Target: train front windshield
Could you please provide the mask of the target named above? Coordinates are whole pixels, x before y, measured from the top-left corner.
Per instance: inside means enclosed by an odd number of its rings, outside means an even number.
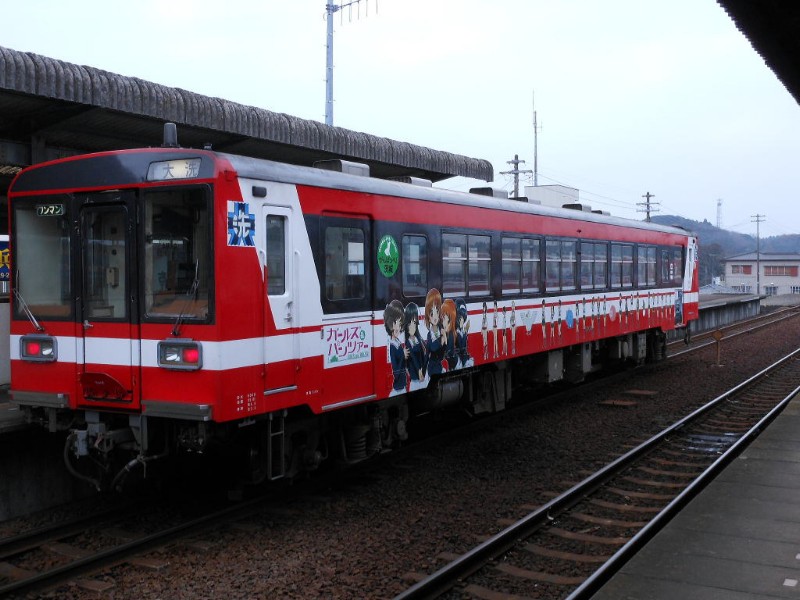
[[[206,322],[210,319],[212,256],[210,189],[206,186],[188,186],[179,188],[154,188],[138,191],[78,194],[15,199],[13,206],[13,255],[14,283],[18,301],[14,305],[16,319],[73,320],[77,309],[81,309],[80,320],[130,321],[137,311],[145,321],[181,320]],[[82,298],[81,305],[76,308],[75,298]]]
[[[67,207],[70,198],[63,196],[15,203],[13,220],[16,233],[12,247],[15,290],[24,302],[14,302],[16,319],[25,318],[24,305],[39,318],[67,318],[72,316],[73,296],[71,270],[71,241]]]
[[[208,203],[203,189],[191,188],[182,190],[149,190],[144,196],[144,286],[145,316],[155,318],[181,315],[185,318],[206,319],[208,315],[212,241]]]

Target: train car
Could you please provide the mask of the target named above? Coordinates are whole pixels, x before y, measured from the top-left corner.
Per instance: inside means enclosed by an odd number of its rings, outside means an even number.
[[[182,147],[165,135],[165,146],[85,155],[35,165],[19,173],[9,190],[12,277],[11,344],[11,396],[33,422],[67,434],[65,454],[71,471],[101,488],[113,484],[138,464],[219,444],[242,449],[243,471],[251,481],[287,478],[331,460],[355,463],[405,440],[409,418],[444,407],[461,406],[475,414],[502,410],[518,383],[576,380],[611,364],[662,359],[667,331],[686,326],[698,313],[697,240],[685,230],[591,213],[369,177],[367,166],[332,160],[314,168]]]

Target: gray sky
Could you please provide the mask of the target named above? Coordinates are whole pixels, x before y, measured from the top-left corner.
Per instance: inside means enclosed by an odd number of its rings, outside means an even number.
[[[363,0],[335,15],[334,125],[491,161],[495,169],[495,186],[512,189],[511,178],[500,174],[516,154],[534,169],[533,96],[538,117],[538,182],[579,188],[583,202],[620,216],[642,218],[636,206],[649,191],[661,212],[717,223],[717,199],[722,199],[722,226],[755,235],[751,215],[763,214],[762,236],[800,233],[800,108],[715,0]],[[97,1],[29,0],[4,4],[0,45],[115,72],[304,118],[325,121],[325,0],[170,0]],[[478,182],[452,179],[441,186],[464,190]]]

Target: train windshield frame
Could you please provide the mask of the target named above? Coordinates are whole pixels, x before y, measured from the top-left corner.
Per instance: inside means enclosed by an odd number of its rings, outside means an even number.
[[[125,321],[208,323],[213,320],[213,217],[210,185],[157,186],[125,191],[43,195],[15,198],[12,204],[12,278],[17,301],[13,303],[15,320],[34,319],[49,321],[74,321],[81,304],[75,300],[86,294],[83,319]],[[125,300],[113,296],[128,288],[132,306],[115,306]],[[114,216],[107,227],[96,227],[97,215]],[[95,304],[106,299],[114,312],[95,310]],[[84,223],[90,216],[92,227]]]

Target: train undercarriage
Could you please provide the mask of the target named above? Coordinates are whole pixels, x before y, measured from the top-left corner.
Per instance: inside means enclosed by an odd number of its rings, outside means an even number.
[[[232,458],[239,466],[237,473],[238,481],[252,484],[291,479],[327,464],[352,465],[397,447],[408,439],[409,421],[455,408],[474,416],[502,411],[511,400],[514,390],[524,385],[545,385],[560,382],[576,385],[590,375],[616,366],[635,365],[662,360],[666,355],[666,336],[660,329],[584,343],[443,375],[426,389],[323,415],[313,415],[308,410],[280,411],[233,423],[185,421],[152,417],[84,411],[79,417],[52,409],[27,407],[29,419],[55,431],[66,431],[64,458],[70,473],[99,489],[121,490],[129,479],[139,480],[159,471],[156,465],[178,456],[201,456],[222,452],[228,465]]]

